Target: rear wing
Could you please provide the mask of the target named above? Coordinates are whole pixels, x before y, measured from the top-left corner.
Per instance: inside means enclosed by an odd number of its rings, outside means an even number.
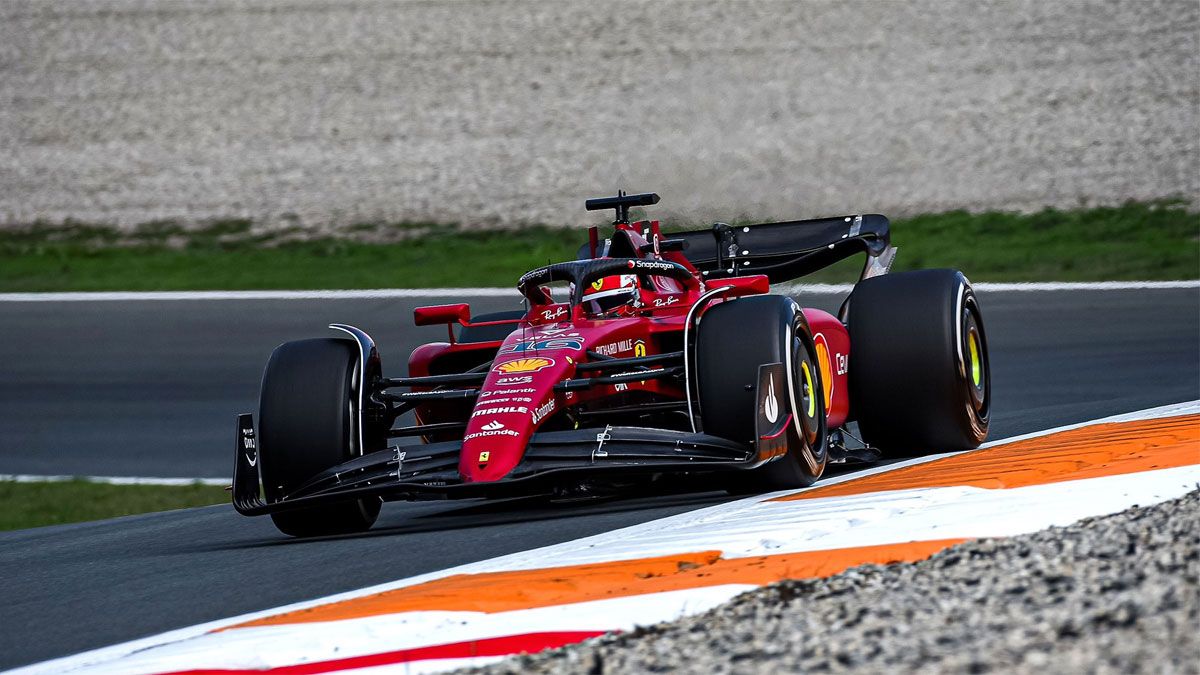
[[[743,226],[735,226],[719,223],[708,229],[664,234],[670,240],[686,241],[684,253],[687,259],[709,279],[759,274],[766,275],[771,283],[789,281],[823,268],[857,253],[867,253],[862,279],[886,273],[893,261],[896,249],[890,245],[889,221],[884,215],[866,214]]]

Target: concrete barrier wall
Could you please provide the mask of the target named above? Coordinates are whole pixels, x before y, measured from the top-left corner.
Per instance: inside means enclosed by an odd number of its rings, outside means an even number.
[[[11,0],[0,4],[0,222],[75,219],[130,225],[162,217],[191,222],[234,216],[319,227],[382,220],[461,222],[591,222],[601,217],[582,213],[583,198],[625,189],[658,191],[665,198],[656,215],[694,218],[793,217],[865,210],[901,214],[963,207],[1029,209],[1180,195],[1194,199],[1200,189],[1200,4],[1193,0],[1104,2],[927,0],[908,2],[543,1],[95,0],[84,3]]]

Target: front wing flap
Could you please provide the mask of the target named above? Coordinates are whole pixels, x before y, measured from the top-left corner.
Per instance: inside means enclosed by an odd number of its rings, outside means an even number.
[[[464,483],[457,470],[461,440],[403,447],[395,446],[354,458],[317,475],[279,501],[266,503],[261,496],[256,442],[251,414],[238,415],[237,451],[232,500],[237,511],[245,515],[257,515],[335,501],[373,496],[395,499],[466,497],[494,497],[536,493],[540,489],[585,477],[752,468],[762,462],[750,446],[707,434],[635,427],[609,427],[537,433],[531,438],[522,461],[504,480],[485,483]]]

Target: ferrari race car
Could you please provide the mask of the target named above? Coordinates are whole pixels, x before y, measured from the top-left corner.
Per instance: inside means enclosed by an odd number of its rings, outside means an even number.
[[[968,280],[959,271],[942,269],[888,274],[895,253],[885,216],[865,215],[664,233],[657,221],[630,222],[629,209],[658,203],[657,194],[620,195],[586,201],[587,210],[616,209],[612,234],[603,240],[594,226],[576,259],[531,270],[517,281],[525,309],[473,317],[467,303],[416,308],[415,325],[447,325],[447,341],[421,345],[410,354],[407,377],[385,377],[375,343],[367,333],[350,325],[331,325],[345,336],[286,342],[273,351],[263,376],[257,424],[251,414],[238,415],[233,503],[243,515],[269,514],[280,531],[297,537],[345,533],[369,529],[385,500],[585,494],[594,489],[701,475],[733,492],[752,493],[805,487],[819,479],[828,464],[859,452],[905,455],[976,448],[985,438],[989,425],[990,387],[987,341],[979,306]],[[770,292],[771,285],[800,277],[857,253],[866,253],[862,274],[836,316]],[[860,443],[848,448],[851,421],[858,424]],[[409,411],[414,424],[394,426]]]

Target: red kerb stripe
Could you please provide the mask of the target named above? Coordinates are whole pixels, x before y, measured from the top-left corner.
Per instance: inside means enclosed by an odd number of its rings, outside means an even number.
[[[396,664],[422,660],[498,656],[536,652],[578,642],[604,634],[604,631],[575,631],[571,632],[545,632],[506,636],[424,647],[325,661],[263,669],[203,669],[171,672],[162,675],[249,675],[268,672],[273,675],[311,675],[336,671]]]

